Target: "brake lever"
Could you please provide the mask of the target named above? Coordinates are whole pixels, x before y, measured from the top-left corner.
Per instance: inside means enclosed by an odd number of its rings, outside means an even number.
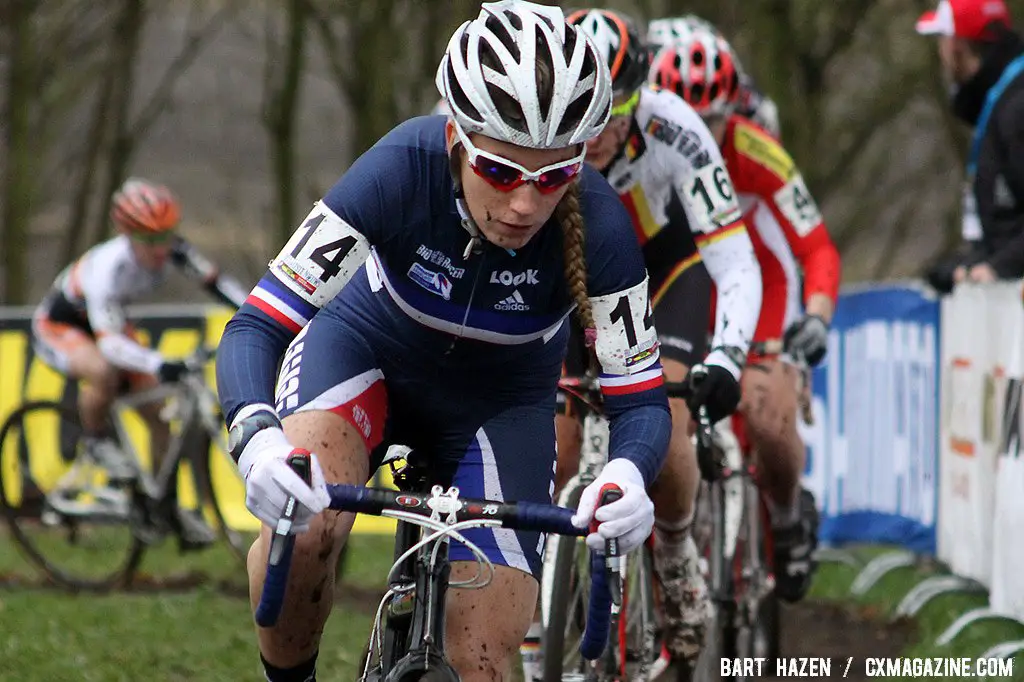
[[[713,436],[713,431],[706,405],[700,405],[697,414],[697,455],[698,467],[704,480],[711,482],[718,478],[718,472],[714,461]]]
[[[294,541],[292,530],[299,503],[294,496],[289,496],[283,513],[273,533],[269,552],[268,563],[273,566],[278,565],[290,543]],[[289,456],[285,462],[297,473],[307,485],[311,485],[311,466],[308,454],[296,453]]]
[[[289,496],[281,517],[271,536],[266,572],[262,593],[254,615],[256,623],[263,628],[275,626],[282,607],[287,584],[295,538],[291,531],[299,503],[294,496]],[[296,448],[287,459],[287,464],[309,485],[311,478],[310,452]]]
[[[619,543],[617,538],[610,538],[605,540],[605,555],[604,564],[609,580],[609,587],[613,608],[613,615],[617,613],[622,603],[622,591],[623,579],[621,568]],[[615,502],[623,497],[623,493],[617,484],[607,483],[600,489],[598,501],[595,509],[606,505]],[[596,532],[599,524],[595,518],[591,523],[590,532]]]

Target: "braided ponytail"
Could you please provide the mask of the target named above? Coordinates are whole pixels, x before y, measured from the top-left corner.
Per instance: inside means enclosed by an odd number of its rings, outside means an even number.
[[[584,223],[579,204],[579,183],[574,181],[555,209],[555,216],[561,227],[563,239],[564,265],[564,274],[568,288],[577,307],[576,312],[577,318],[584,331],[587,346],[592,347],[596,340],[596,328],[587,289],[587,277],[584,246]]]

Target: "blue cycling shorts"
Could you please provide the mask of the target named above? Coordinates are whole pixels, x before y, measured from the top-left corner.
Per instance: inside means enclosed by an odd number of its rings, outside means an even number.
[[[402,444],[428,455],[437,484],[458,486],[462,497],[551,503],[554,483],[555,441],[553,417],[559,362],[536,365],[520,362],[496,364],[492,372],[461,370],[459,363],[418,362],[414,352],[398,352],[385,340],[375,338],[375,329],[356,314],[331,306],[320,311],[291,343],[282,363],[275,402],[282,418],[299,411],[329,410],[343,417],[362,434],[373,471],[391,444]],[[482,549],[494,564],[509,566],[539,577],[544,538],[537,532],[516,532],[504,529],[471,529],[463,534]],[[449,550],[452,561],[472,560],[472,553],[455,541]],[[551,374],[550,382],[538,382],[537,373]],[[486,349],[472,349],[477,358]],[[536,388],[547,383],[551,390]],[[497,347],[492,355],[501,356]]]

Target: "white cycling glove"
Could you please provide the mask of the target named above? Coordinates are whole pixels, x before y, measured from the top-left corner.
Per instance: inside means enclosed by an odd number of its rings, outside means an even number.
[[[311,518],[324,510],[331,503],[322,470],[315,455],[310,454],[311,485],[307,486],[300,476],[285,461],[296,449],[288,441],[283,431],[277,428],[264,428],[251,437],[238,460],[238,466],[246,484],[246,506],[257,518],[274,528],[282,517],[287,501],[293,495],[298,503],[292,524],[293,533],[303,532],[308,529]]]
[[[651,532],[654,522],[654,506],[647,494],[642,476],[635,464],[623,457],[608,462],[595,481],[584,489],[576,512],[572,518],[572,523],[578,528],[586,528],[594,517],[600,523],[597,533],[590,533],[586,541],[589,548],[598,551],[603,551],[607,539],[618,538],[620,552],[624,554],[642,545]],[[601,488],[608,483],[614,483],[622,490],[623,496],[618,500],[597,509],[595,517],[595,507],[598,501]]]

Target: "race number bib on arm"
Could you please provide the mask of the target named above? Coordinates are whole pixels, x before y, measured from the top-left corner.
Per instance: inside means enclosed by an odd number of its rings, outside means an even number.
[[[658,360],[658,341],[648,291],[648,277],[644,281],[626,290],[590,299],[597,332],[596,354],[604,372],[611,374],[628,375],[647,369]]]
[[[822,216],[801,175],[797,173],[781,188],[775,192],[774,197],[776,203],[782,213],[792,225],[797,234],[802,237],[806,236],[822,222]]]
[[[322,202],[317,202],[313,209],[282,250],[270,263],[270,271],[293,291],[305,300],[320,308],[335,297],[364,263],[369,255],[370,246],[365,236],[339,217]]]
[[[694,227],[702,233],[709,234],[740,219],[741,215],[732,183],[727,171],[722,163],[711,163],[696,171],[691,179],[685,183],[683,191]]]

